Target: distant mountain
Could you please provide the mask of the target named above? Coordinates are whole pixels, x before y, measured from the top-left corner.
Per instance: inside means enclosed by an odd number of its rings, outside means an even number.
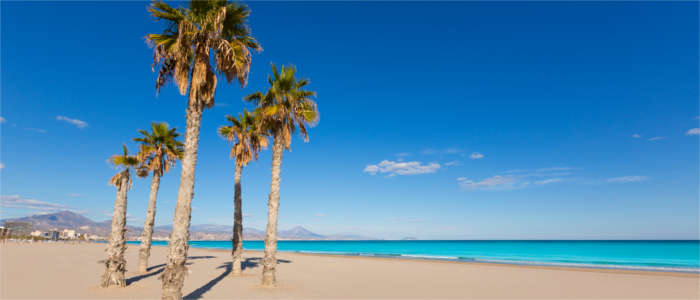
[[[288,230],[280,230],[278,234],[279,238],[284,239],[309,240],[316,240],[325,238],[325,236],[318,234],[312,232],[300,226],[297,226],[293,228]]]
[[[71,229],[75,230],[80,233],[86,233],[93,234],[107,238],[111,229],[111,220],[100,222],[96,222],[79,214],[69,211],[61,211],[56,213],[35,215],[20,218],[0,220],[0,223],[11,221],[31,223],[34,230],[42,230],[40,231]],[[372,240],[373,238],[349,234],[323,235],[312,232],[301,226],[297,226],[288,230],[280,230],[278,233],[278,239],[283,240]],[[232,239],[232,226],[209,224],[194,224],[190,226],[190,240],[228,240]],[[243,228],[243,240],[263,240],[265,236],[265,231],[252,228]],[[153,239],[158,240],[162,240],[167,239],[172,229],[172,225],[163,225],[154,227]],[[127,226],[127,239],[137,239],[140,235],[142,231],[142,227]]]

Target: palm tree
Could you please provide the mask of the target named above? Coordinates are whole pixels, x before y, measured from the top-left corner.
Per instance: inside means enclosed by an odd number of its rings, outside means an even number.
[[[257,105],[256,112],[260,114],[260,126],[266,130],[273,139],[272,173],[268,203],[268,221],[266,231],[262,282],[263,286],[274,286],[276,281],[275,275],[277,243],[277,225],[279,201],[280,177],[283,149],[290,149],[292,134],[298,129],[304,140],[308,141],[307,126],[312,126],[319,119],[316,104],[311,98],[317,94],[312,91],[305,90],[304,87],[309,83],[308,79],[296,80],[295,75],[296,69],[292,66],[282,67],[280,73],[272,63],[272,77],[268,76],[269,87],[266,93],[258,92],[246,96],[244,100],[252,102]]]
[[[261,50],[260,46],[251,35],[246,23],[250,12],[246,6],[238,3],[229,3],[225,0],[209,1],[201,1],[191,0],[187,8],[175,8],[163,2],[154,1],[148,9],[156,19],[165,21],[168,25],[162,34],[149,34],[146,39],[154,45],[154,67],[158,66],[159,70],[156,85],[157,92],[171,79],[175,81],[182,95],[188,94],[188,104],[186,114],[186,124],[185,143],[180,180],[166,267],[162,275],[162,299],[182,299],[181,290],[186,272],[185,263],[187,255],[191,212],[191,204],[194,192],[194,183],[197,149],[203,109],[213,107],[217,81],[215,70],[224,75],[229,82],[236,79],[242,87],[246,84],[251,61],[250,49]],[[215,61],[214,67],[209,63]],[[209,58],[214,54],[214,60]]]
[[[130,168],[136,167],[139,163],[137,156],[128,155],[127,147],[123,144],[123,155],[114,155],[109,159],[113,165],[124,168],[110,179],[109,184],[117,187],[117,195],[115,201],[110,235],[107,250],[107,259],[104,260],[105,266],[105,271],[102,277],[101,283],[101,287],[117,286],[122,287],[126,286],[125,278],[126,264],[124,257],[124,253],[126,249],[126,219],[127,197],[127,190],[131,188]]]
[[[234,220],[232,246],[232,274],[237,275],[241,273],[243,223],[242,216],[241,189],[241,176],[242,168],[246,166],[250,161],[258,159],[258,154],[262,149],[267,147],[268,141],[265,133],[258,128],[257,123],[258,115],[249,113],[248,111],[244,110],[243,114],[239,114],[239,118],[228,115],[226,117],[231,125],[219,127],[218,133],[225,139],[234,143],[230,153],[230,158],[235,160],[234,189]]]
[[[141,246],[139,252],[139,258],[138,271],[142,273],[147,272],[148,265],[148,261],[150,254],[154,222],[156,211],[156,201],[160,183],[160,179],[178,160],[182,158],[183,148],[182,150],[183,143],[175,139],[180,135],[176,132],[176,128],[169,129],[167,123],[152,123],[152,131],[139,130],[143,137],[132,139],[140,144],[140,151],[138,155],[141,164],[137,173],[138,177],[147,177],[149,172],[152,172],[152,181],[150,194],[145,222],[141,239]]]

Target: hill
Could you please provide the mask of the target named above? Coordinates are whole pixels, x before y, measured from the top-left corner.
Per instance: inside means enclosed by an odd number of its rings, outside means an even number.
[[[56,213],[35,215],[18,218],[1,220],[0,223],[9,222],[24,222],[31,223],[34,230],[38,230],[42,231],[70,229],[75,230],[80,233],[85,233],[94,234],[103,237],[107,237],[111,228],[111,220],[97,222],[79,214],[69,211],[61,211]],[[278,239],[283,240],[370,240],[374,238],[360,236],[358,235],[323,235],[312,232],[302,226],[297,226],[291,229],[278,231]],[[232,237],[232,226],[219,225],[213,224],[193,224],[190,228],[190,240],[230,240]],[[265,231],[253,228],[244,228],[243,232],[244,240],[260,240],[264,239]],[[162,240],[167,239],[172,229],[172,225],[155,226],[153,238],[157,240]],[[138,238],[142,231],[142,227],[127,226],[127,238],[132,240]]]

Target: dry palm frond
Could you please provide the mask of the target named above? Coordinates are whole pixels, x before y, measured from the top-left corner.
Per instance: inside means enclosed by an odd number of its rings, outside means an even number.
[[[167,26],[162,34],[147,34],[147,41],[154,47],[153,64],[154,71],[159,66],[156,87],[157,92],[173,78],[180,93],[184,95],[190,89],[190,98],[205,107],[213,106],[216,87],[216,75],[212,70],[209,59],[212,49],[215,53],[215,60],[216,71],[222,73],[229,82],[236,78],[242,87],[247,82],[251,60],[251,49],[261,51],[262,49],[255,39],[250,35],[250,31],[246,25],[250,12],[246,5],[219,0],[220,1],[191,1],[188,8],[174,8],[162,1],[154,1],[148,9],[157,20],[167,21]]]
[[[316,96],[315,92],[303,89],[309,83],[309,79],[295,79],[296,69],[292,66],[283,66],[280,70],[272,63],[272,74],[268,76],[269,87],[266,92],[257,92],[247,95],[243,100],[257,104],[260,117],[259,126],[270,133],[276,139],[280,139],[286,149],[290,149],[292,135],[298,129],[303,139],[308,142],[308,127],[313,127],[318,123],[319,117],[317,104],[311,99]]]
[[[258,121],[259,117],[256,112],[250,113],[244,110],[243,114],[239,114],[239,118],[230,115],[226,117],[230,124],[226,126],[221,126],[218,131],[223,138],[234,143],[230,153],[230,158],[235,159],[237,165],[245,166],[254,159],[258,160],[258,155],[261,150],[267,147],[268,143],[265,131],[258,128]]]
[[[148,171],[152,171],[155,174],[161,176],[171,168],[183,155],[183,143],[177,140],[178,134],[175,128],[168,128],[167,123],[151,123],[152,127],[151,132],[143,130],[138,131],[144,136],[139,138],[134,138],[135,141],[140,143],[140,150],[138,156],[140,165],[137,171],[137,175],[142,177],[147,176]]]
[[[129,155],[126,145],[123,145],[123,155],[116,154],[110,157],[110,162],[114,165],[118,167],[122,167],[124,169],[116,174],[109,180],[109,184],[114,186],[119,187],[124,180],[127,180],[127,188],[131,188],[132,183],[130,177],[130,168],[134,168],[138,167],[140,161],[137,156]]]

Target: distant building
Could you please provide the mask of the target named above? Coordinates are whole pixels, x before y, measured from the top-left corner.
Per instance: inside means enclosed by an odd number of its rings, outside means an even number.
[[[61,234],[61,238],[66,239],[76,239],[77,237],[76,231],[74,230],[64,229],[62,233]]]
[[[47,232],[47,238],[54,241],[59,239],[59,235],[60,235],[58,231],[54,230]]]
[[[11,231],[11,235],[16,236],[30,236],[31,233],[33,228],[31,223],[25,222],[5,222],[4,227],[10,230]]]
[[[38,230],[36,230],[34,231],[29,234],[33,237],[38,237],[42,236],[43,233],[40,231]]]

